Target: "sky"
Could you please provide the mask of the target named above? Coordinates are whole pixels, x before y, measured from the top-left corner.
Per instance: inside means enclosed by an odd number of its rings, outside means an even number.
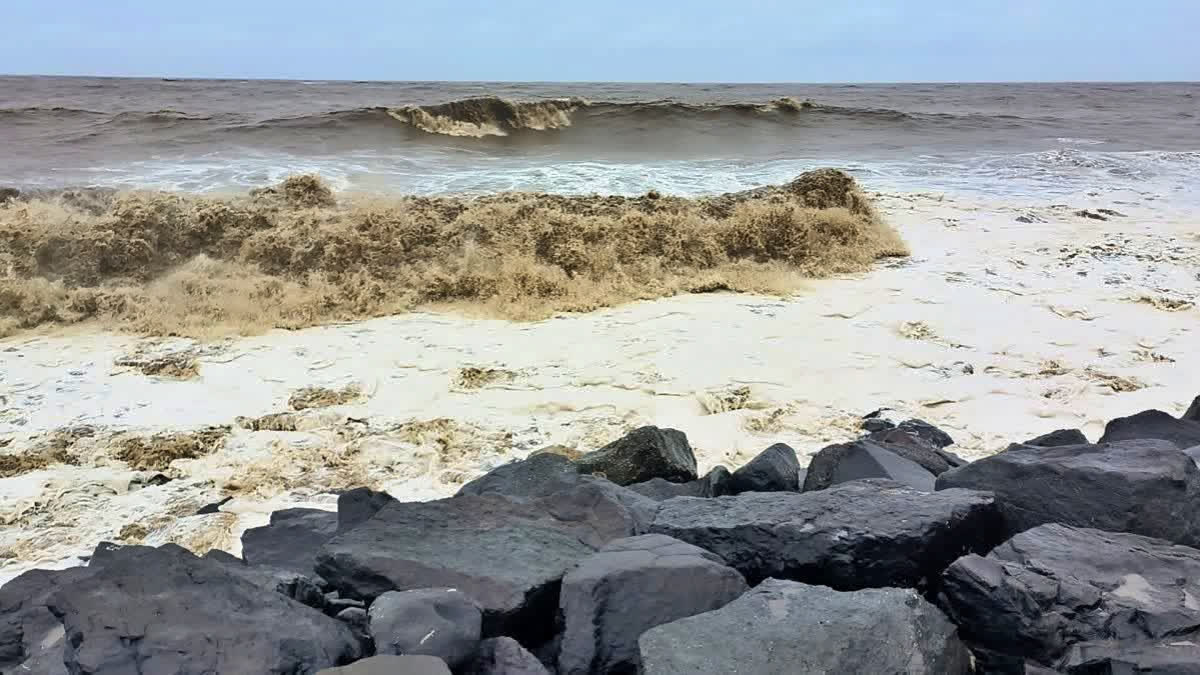
[[[0,16],[0,74],[383,80],[759,82],[851,82],[1200,80],[1199,0],[849,0],[816,2],[808,0],[457,0],[4,0]]]

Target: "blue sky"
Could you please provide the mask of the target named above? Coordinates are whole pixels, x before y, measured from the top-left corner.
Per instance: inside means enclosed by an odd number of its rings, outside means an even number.
[[[797,82],[1128,80],[1200,80],[1200,0],[820,0],[601,0],[592,3],[555,0],[200,0],[4,0],[0,15],[0,73],[318,79],[459,80],[776,81]]]

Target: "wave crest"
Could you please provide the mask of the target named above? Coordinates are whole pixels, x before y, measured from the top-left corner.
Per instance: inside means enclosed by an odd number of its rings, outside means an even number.
[[[563,128],[571,125],[570,113],[589,104],[585,99],[576,98],[513,102],[499,97],[490,96],[457,100],[442,104],[421,106],[409,106],[387,109],[388,114],[395,119],[429,133],[463,137],[506,136],[510,131],[527,129],[538,131]]]

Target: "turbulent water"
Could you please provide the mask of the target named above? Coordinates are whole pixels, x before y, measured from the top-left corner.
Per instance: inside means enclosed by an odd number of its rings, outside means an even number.
[[[428,83],[152,80],[79,78],[0,77],[0,185],[52,187],[90,185],[208,191],[239,190],[275,182],[291,172],[318,172],[340,188],[427,193],[470,193],[514,189],[560,192],[637,194],[650,189],[682,194],[714,193],[782,182],[813,166],[843,166],[873,187],[1052,197],[1083,192],[1131,192],[1143,199],[1198,200],[1192,185],[1200,184],[1200,83],[1126,84],[701,85]]]

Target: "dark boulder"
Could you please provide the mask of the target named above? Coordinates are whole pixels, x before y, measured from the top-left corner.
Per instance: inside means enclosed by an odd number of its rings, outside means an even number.
[[[441,588],[384,593],[373,602],[369,610],[369,630],[378,654],[421,654],[439,657],[452,669],[458,669],[474,661],[481,638],[481,610],[469,596],[454,589]]]
[[[860,428],[871,434],[890,430],[895,428],[895,423],[883,417],[868,417],[863,420]]]
[[[904,673],[910,675],[965,675],[971,672],[970,657],[954,627],[939,610],[911,590],[885,589],[840,592],[827,588],[771,579],[721,609],[650,628],[639,640],[643,675],[693,675],[697,673],[752,673],[756,675],[793,675],[797,673]]]
[[[680,483],[697,479],[696,459],[686,437],[681,431],[648,426],[639,428],[600,449],[584,455],[575,462],[581,473],[599,473],[609,480],[619,485],[627,485],[646,481],[656,477]]]
[[[507,637],[485,639],[480,645],[477,659],[472,669],[468,671],[471,675],[551,675],[548,669],[532,654],[523,648],[517,641]]]
[[[637,639],[649,628],[681,618],[720,608],[749,589],[743,577],[712,553],[667,536],[652,534],[613,541],[592,556],[584,560],[563,578],[559,612],[565,620],[565,630],[558,662],[559,675],[585,675],[615,672],[636,672],[639,661]]]
[[[1193,633],[1187,635],[1173,636],[1153,641],[1137,642],[1104,641],[1079,643],[1073,646],[1059,665],[1059,671],[1072,675],[1099,675],[1147,673],[1166,675],[1200,675],[1200,635]]]
[[[869,440],[860,440],[849,443],[827,446],[813,456],[808,466],[803,488],[805,492],[823,490],[834,485],[869,478],[887,479],[904,484],[921,491],[933,492],[935,476],[919,464],[904,458]]]
[[[702,497],[708,498],[722,496],[729,493],[729,486],[732,475],[724,466],[717,466],[704,476],[696,480],[685,483],[674,483],[661,478],[654,478],[648,481],[628,485],[628,489],[655,501],[662,501],[679,496]]]
[[[1200,396],[1197,396],[1193,401],[1188,409],[1181,418],[1182,420],[1200,423]]]
[[[564,490],[572,488],[580,483],[580,471],[572,461],[560,454],[542,453],[496,467],[484,475],[467,483],[461,487],[457,495],[476,495],[495,494],[513,497],[543,497]]]
[[[175,547],[154,548],[133,546],[108,551],[99,569],[88,569],[92,574],[60,587],[46,603],[64,625],[66,634],[64,660],[69,672],[97,675],[132,673],[306,673],[358,659],[362,648],[348,628],[336,620],[274,592],[263,589],[230,573],[224,564],[194,556]]]
[[[733,472],[729,494],[739,494],[745,492],[798,492],[800,486],[798,481],[800,466],[795,452],[788,444],[776,443],[762,452],[745,465]]]
[[[350,529],[367,520],[380,510],[384,506],[397,500],[386,492],[372,490],[365,487],[359,487],[344,492],[338,496],[337,505],[337,531],[341,532]]]
[[[956,465],[951,459],[952,455],[919,435],[915,433],[898,429],[869,435],[867,439],[904,458],[918,464],[934,475],[939,475]]]
[[[987,550],[1000,541],[999,512],[991,494],[966,490],[924,493],[891,481],[874,479],[841,484],[825,490],[806,493],[751,493],[714,499],[679,498],[663,502],[650,531],[671,536],[711,551],[742,573],[751,584],[769,577],[784,578],[849,590],[870,587],[922,587],[935,580],[950,563],[967,552]]]
[[[10,187],[0,187],[0,205],[4,205],[10,201],[15,201],[20,198],[21,192],[19,189]]]
[[[388,591],[428,588],[456,588],[471,596],[484,611],[484,636],[508,635],[532,641],[551,636],[561,577],[578,562],[611,540],[638,534],[642,515],[635,513],[598,481],[539,499],[516,499],[499,495],[468,495],[428,502],[397,502],[384,507],[372,519],[330,540],[318,558],[317,570],[343,595],[370,600]]]
[[[954,444],[954,440],[945,432],[933,425],[918,419],[912,419],[900,423],[897,427],[898,430],[914,434],[936,447],[942,449]]]
[[[67,675],[63,660],[64,647],[62,622],[48,609],[47,602],[59,588],[89,577],[93,570],[81,567],[56,571],[42,570],[30,570],[11,580],[0,589],[0,672],[54,675]]]
[[[1050,524],[1022,532],[983,557],[969,554],[946,569],[939,603],[961,629],[964,639],[997,653],[1032,659],[1052,667],[1073,643],[1112,640],[1124,644],[1159,639],[1194,631],[1200,622],[1200,551],[1143,536]]]
[[[1006,537],[1045,523],[1057,522],[1066,524],[1142,534],[1188,545],[1200,545],[1200,467],[1171,443],[1161,440],[1139,440],[1110,443],[1050,447],[1015,445],[1004,451],[943,474],[937,480],[937,488],[967,488],[994,491],[1003,513]]]
[[[1200,444],[1200,422],[1184,419],[1178,419],[1160,410],[1147,410],[1128,417],[1114,419],[1106,425],[1105,432],[1099,443],[1141,439],[1158,439],[1171,442],[1181,449]]]
[[[291,508],[273,512],[268,525],[247,529],[242,535],[242,556],[248,565],[265,565],[312,575],[316,556],[322,545],[337,533],[338,514],[330,511],[305,508]]]
[[[379,655],[357,661],[351,665],[321,670],[317,675],[451,675],[451,671],[443,661],[435,657],[423,655]]]
[[[1079,429],[1060,429],[1035,438],[1024,443],[1024,445],[1030,446],[1051,447],[1088,444],[1089,442],[1085,435]]]
[[[369,616],[366,609],[359,607],[349,607],[339,611],[335,616],[340,621],[347,625],[358,640],[362,644],[371,646],[368,652],[373,652],[374,648],[373,641],[370,635],[369,626]]]

